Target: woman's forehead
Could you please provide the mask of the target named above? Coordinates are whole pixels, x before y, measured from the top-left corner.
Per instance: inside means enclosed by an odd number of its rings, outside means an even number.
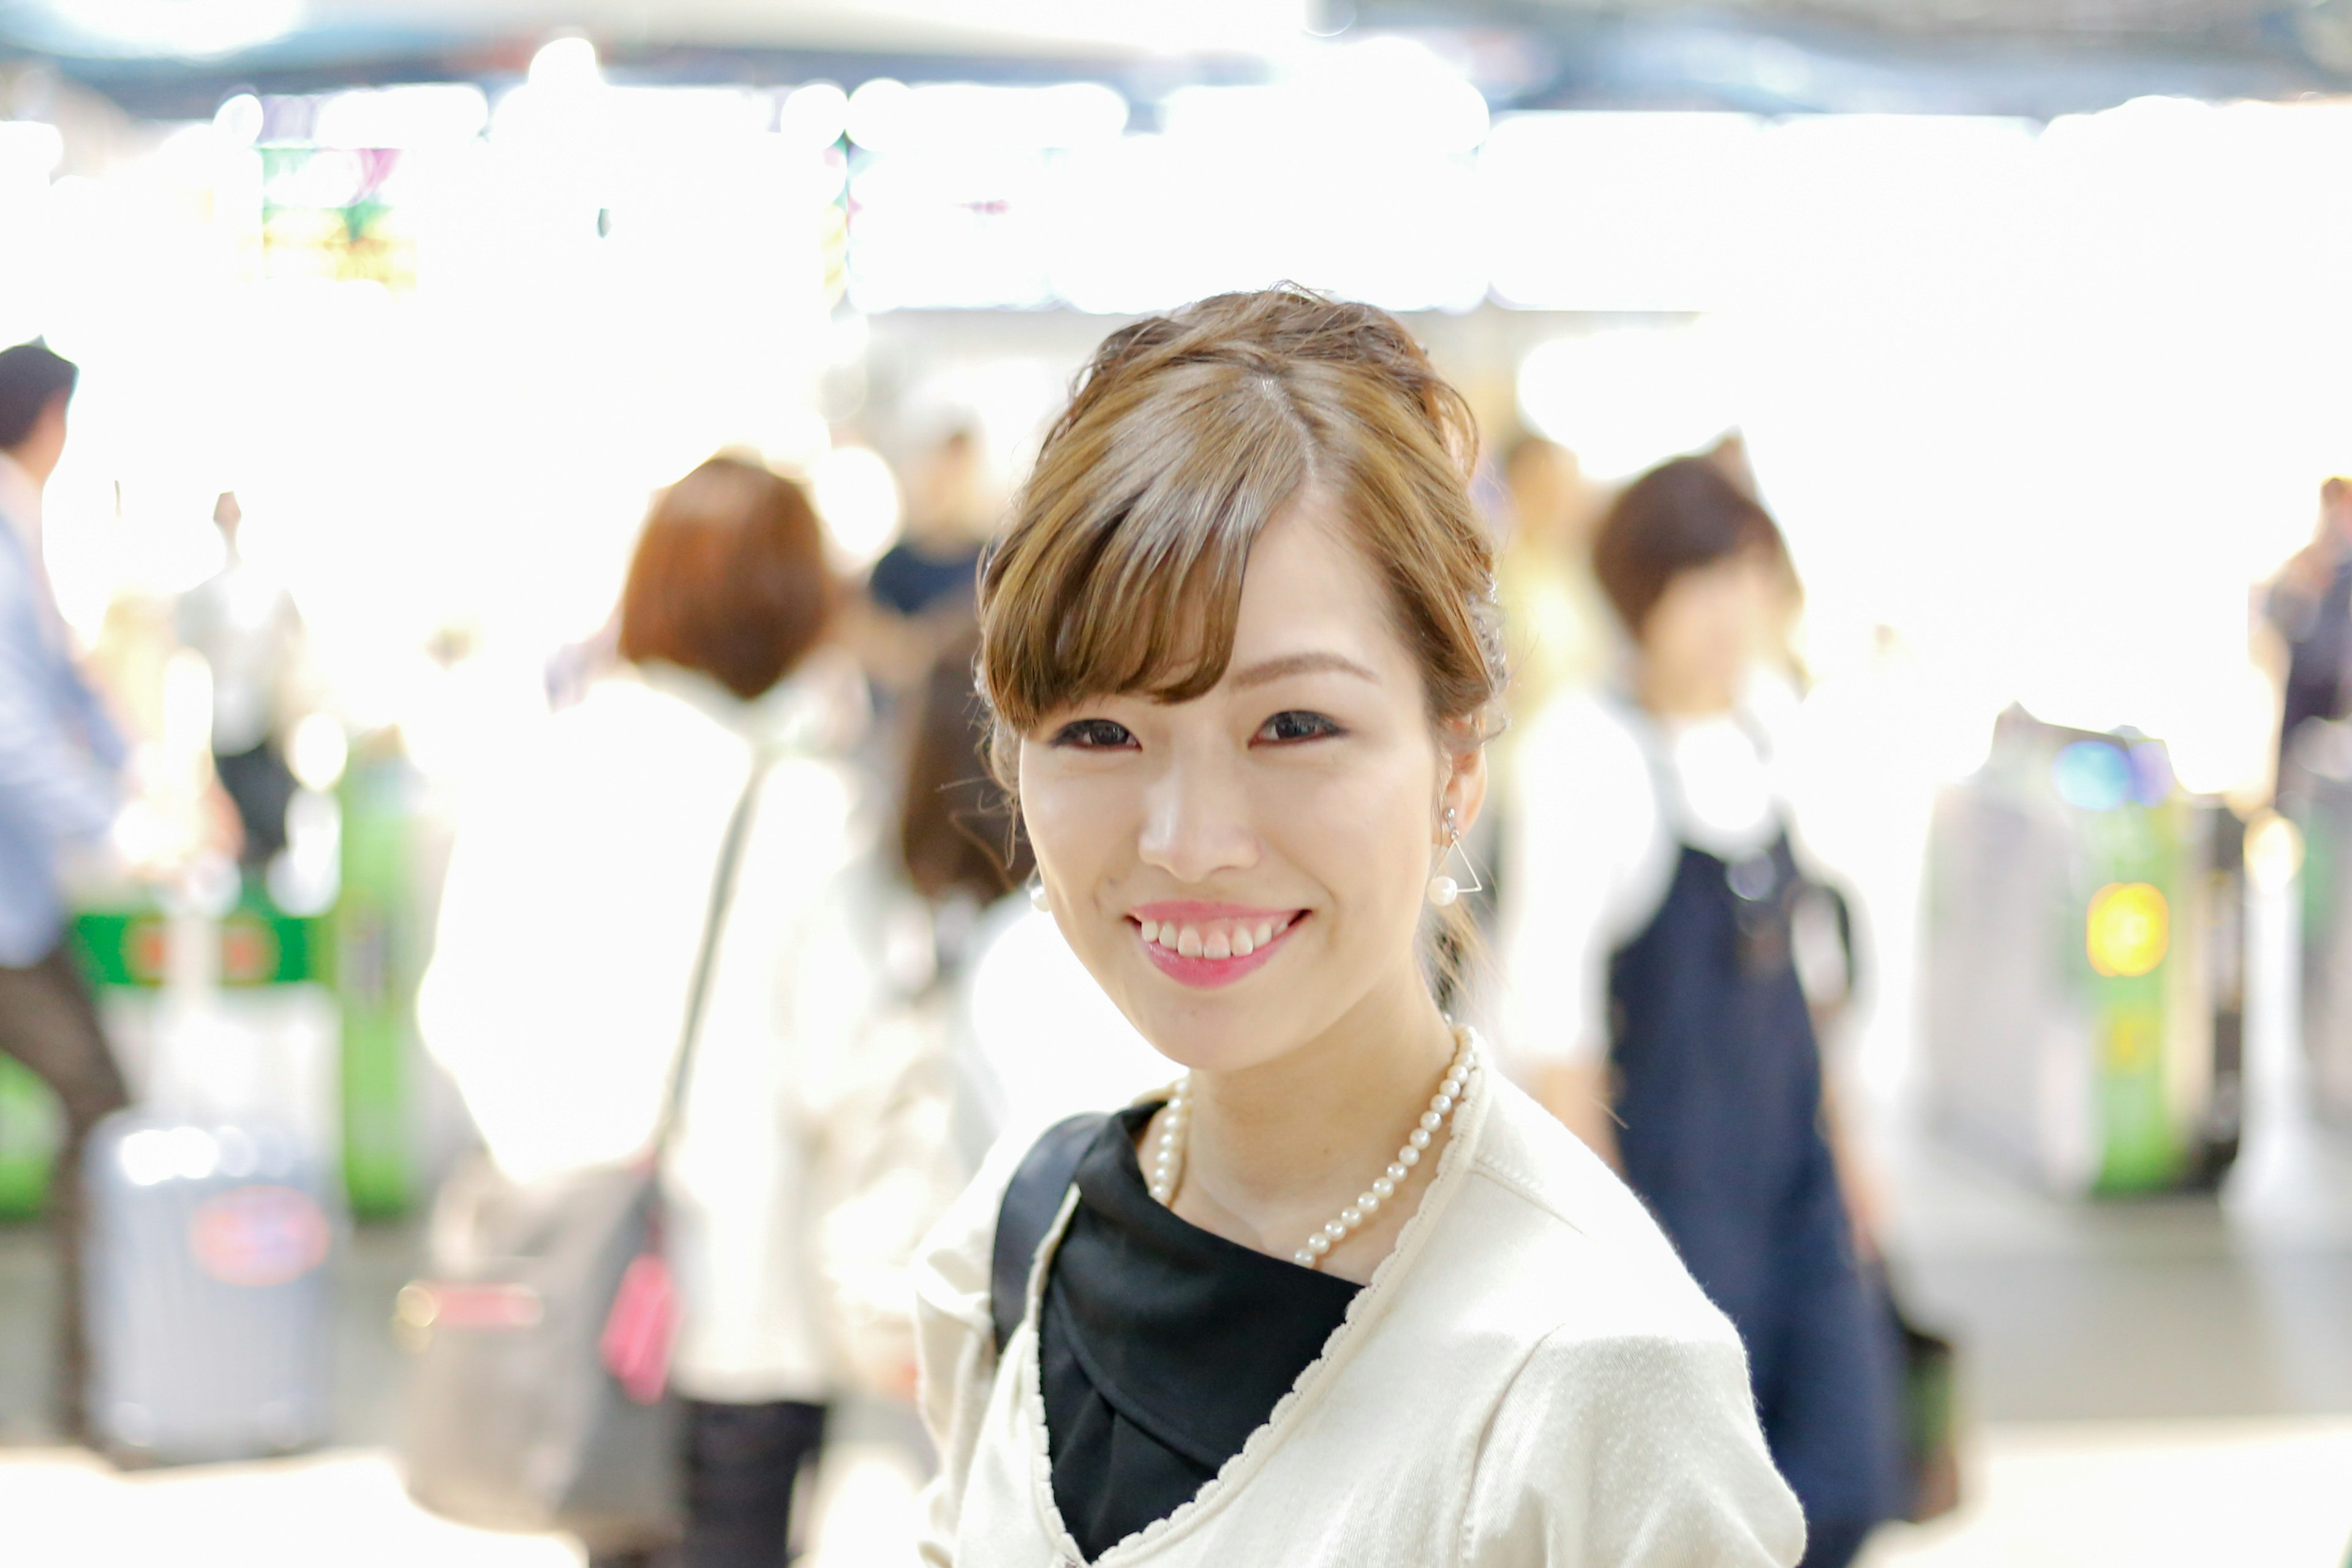
[[[1398,631],[1390,595],[1333,505],[1310,493],[1269,521],[1248,557],[1225,684],[1269,662],[1321,657],[1327,668],[1334,658],[1380,679],[1411,668],[1411,655]]]

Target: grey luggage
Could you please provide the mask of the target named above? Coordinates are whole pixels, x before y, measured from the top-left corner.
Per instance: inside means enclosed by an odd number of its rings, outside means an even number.
[[[89,1268],[86,1319],[91,1349],[90,1419],[102,1445],[130,1462],[217,1460],[284,1453],[324,1441],[331,1424],[330,1260],[338,1227],[338,1209],[321,1167],[290,1132],[260,1126],[206,1125],[133,1108],[101,1121],[87,1150]]]

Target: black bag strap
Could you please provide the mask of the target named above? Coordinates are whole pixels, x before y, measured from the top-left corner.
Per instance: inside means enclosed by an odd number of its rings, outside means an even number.
[[[1084,1154],[1111,1118],[1107,1112],[1073,1115],[1046,1130],[1023,1158],[1001,1200],[991,1262],[991,1307],[996,1352],[1001,1358],[1024,1313],[1031,1268],[1038,1248],[1055,1218]]]
[[[680,1038],[673,1061],[651,1147],[656,1157],[667,1150],[675,1133],[698,1039],[717,952],[761,786],[766,775],[770,759],[761,754],[753,758],[751,773],[733,808],[722,843],[713,879],[690,984]]]

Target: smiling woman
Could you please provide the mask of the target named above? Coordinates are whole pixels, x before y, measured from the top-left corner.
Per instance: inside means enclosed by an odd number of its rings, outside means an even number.
[[[932,1237],[919,1281],[926,1411],[943,1454],[925,1552],[933,1563],[1611,1564],[1780,1564],[1796,1559],[1802,1527],[1757,1431],[1739,1344],[1626,1190],[1556,1122],[1485,1066],[1476,1038],[1440,1016],[1423,963],[1440,869],[1484,802],[1484,743],[1502,683],[1488,544],[1465,489],[1475,436],[1464,405],[1394,320],[1371,309],[1284,290],[1219,298],[1113,334],[1054,429],[981,588],[982,687],[996,716],[994,759],[1034,846],[1043,899],[1097,983],[1183,1076],[1169,1093],[1036,1143],[1009,1140]],[[1007,1194],[1043,1184],[1063,1201],[1034,1253]],[[1001,1301],[1003,1223],[1023,1302]]]

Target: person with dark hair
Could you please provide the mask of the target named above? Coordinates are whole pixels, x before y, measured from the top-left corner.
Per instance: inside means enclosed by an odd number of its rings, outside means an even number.
[[[1039,1128],[1068,1114],[1127,1101],[1164,1076],[1164,1064],[1091,980],[1048,915],[1021,892],[1035,864],[1010,803],[989,775],[985,760],[992,722],[971,683],[979,642],[976,626],[949,639],[919,690],[901,798],[900,850],[904,877],[928,905],[936,965],[932,982],[943,1001],[958,1087],[954,1131],[967,1174],[1006,1128]]]
[[[1750,678],[1769,659],[1790,577],[1780,531],[1753,494],[1712,458],[1683,458],[1652,469],[1618,496],[1595,538],[1594,571],[1632,645],[1630,667],[1620,689],[1553,703],[1522,740],[1504,915],[1506,1036],[1549,1108],[1617,1168],[1654,1213],[1700,1284],[1740,1329],[1768,1441],[1806,1510],[1811,1568],[1841,1568],[1901,1502],[1895,1355],[1890,1313],[1866,1268],[1867,1227],[1851,1220],[1815,1031],[1794,958],[1793,916],[1807,888],[1790,821],[1773,782],[1771,745],[1750,701]]]
[[[979,647],[976,626],[947,638],[918,692],[900,805],[899,846],[902,866],[910,886],[935,905],[960,900],[983,906],[1019,887],[1033,868],[1025,843],[1021,840],[1014,816],[987,777],[983,758],[989,730],[987,713],[971,690],[971,669]]]
[[[794,1484],[821,1447],[827,1403],[845,1382],[911,1383],[905,1266],[929,1214],[921,1181],[900,1183],[846,1226],[834,1222],[870,1179],[928,1167],[940,1119],[936,1048],[920,1031],[878,1028],[860,786],[836,758],[845,738],[828,636],[838,598],[814,513],[800,487],[755,462],[719,456],[696,468],[657,499],[630,564],[618,621],[621,664],[551,719],[467,812],[457,838],[418,1017],[428,1047],[450,1070],[501,1172],[521,1181],[637,1157],[649,1148],[680,1036],[696,955],[730,820],[751,793],[677,1134],[664,1153],[665,1227],[681,1310],[669,1381],[688,1404],[686,1568],[774,1568],[786,1557]]]
[[[57,865],[67,845],[103,837],[118,813],[125,745],[96,694],[81,676],[41,561],[42,492],[64,449],[75,366],[40,344],[23,344],[0,352],[0,1050],[26,1065],[58,1091],[65,1117],[47,1198],[60,1260],[56,1403],[60,1430],[69,1440],[86,1440],[87,1352],[82,1332],[81,1166],[83,1147],[96,1121],[128,1102],[125,1086],[70,950]]]
[[[2342,719],[2352,704],[2352,480],[2334,476],[2322,485],[2319,519],[2312,542],[2294,553],[2259,597],[2261,616],[2284,658],[2274,660],[2282,702],[2274,776],[2282,776],[2296,732],[2308,722]]]
[[[958,425],[923,454],[909,477],[905,534],[876,562],[868,576],[867,591],[877,606],[909,620],[940,613],[969,613],[982,546],[997,516],[999,499],[982,434],[973,425]]]

